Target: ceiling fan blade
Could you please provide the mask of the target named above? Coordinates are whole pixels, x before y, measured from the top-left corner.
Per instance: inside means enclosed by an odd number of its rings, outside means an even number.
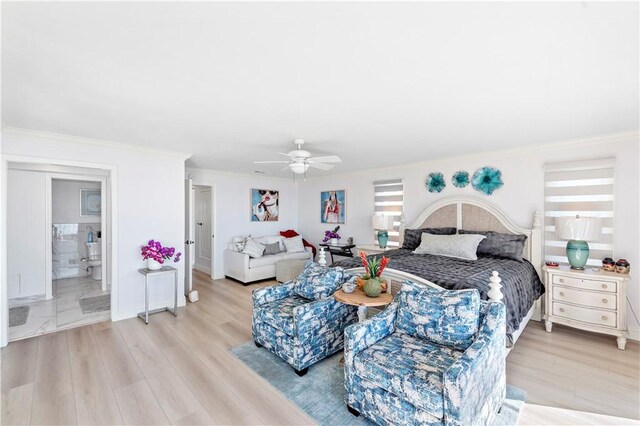
[[[286,171],[290,170],[290,167],[288,166],[286,166],[280,170],[281,171],[279,172]]]
[[[288,153],[278,152],[278,154],[284,155],[290,158],[294,158],[293,156]]]
[[[308,163],[310,167],[322,170],[329,170],[333,168],[334,166],[330,164],[320,163]]]
[[[339,156],[333,155],[329,155],[331,156],[312,157],[307,160],[308,162],[319,163],[338,163],[342,161]]]
[[[275,160],[273,161],[255,161],[252,163],[257,164],[287,164],[290,162],[286,160]]]

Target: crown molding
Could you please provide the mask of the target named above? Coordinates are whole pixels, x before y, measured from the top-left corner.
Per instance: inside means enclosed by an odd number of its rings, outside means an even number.
[[[283,181],[294,183],[290,177],[279,177],[273,176],[266,174],[242,173],[238,172],[231,172],[212,169],[201,168],[193,167],[186,167],[186,174],[189,175],[189,173],[201,173],[209,175],[219,175],[233,177],[240,177],[256,179],[272,180]]]
[[[47,141],[52,141],[61,143],[89,145],[133,151],[159,154],[181,158],[185,160],[193,156],[193,154],[182,152],[143,146],[123,143],[99,139],[90,138],[61,134],[51,132],[13,127],[2,127],[2,135],[29,137]]]
[[[640,129],[580,138],[568,139],[514,148],[506,148],[494,150],[438,158],[433,160],[423,161],[365,169],[330,175],[331,176],[316,176],[308,177],[307,180],[317,180],[329,177],[333,178],[338,177],[346,177],[355,175],[370,171],[391,170],[414,166],[427,166],[446,162],[467,160],[471,160],[486,157],[496,158],[547,150],[553,148],[559,148],[577,146],[583,148],[588,146],[640,140]]]

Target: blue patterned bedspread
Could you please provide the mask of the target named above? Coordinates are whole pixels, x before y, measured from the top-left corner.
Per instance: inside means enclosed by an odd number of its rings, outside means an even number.
[[[544,287],[532,264],[528,261],[520,262],[514,260],[488,256],[480,257],[476,261],[472,261],[434,255],[414,254],[411,250],[403,249],[387,251],[384,255],[390,259],[387,267],[412,274],[432,282],[446,289],[458,289],[475,288],[479,290],[483,300],[488,300],[487,294],[492,271],[497,271],[501,279],[503,299],[507,309],[507,337],[511,342],[513,333],[518,327],[534,303],[544,292]],[[352,268],[361,266],[359,257],[335,262],[334,266],[340,266],[344,268]]]

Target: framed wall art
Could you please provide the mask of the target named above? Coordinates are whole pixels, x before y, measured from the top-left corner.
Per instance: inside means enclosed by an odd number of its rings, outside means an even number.
[[[344,224],[346,221],[346,190],[336,190],[334,191],[325,191],[321,192],[321,223],[336,224]]]
[[[98,189],[80,189],[80,216],[101,216],[101,191]]]
[[[273,222],[279,220],[279,190],[259,189],[251,189],[250,198],[251,196],[251,222]]]

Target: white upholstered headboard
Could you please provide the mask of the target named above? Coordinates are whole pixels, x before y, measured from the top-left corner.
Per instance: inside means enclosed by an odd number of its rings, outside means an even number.
[[[523,256],[532,263],[538,273],[541,274],[542,260],[542,243],[541,222],[538,212],[534,213],[532,228],[524,228],[517,225],[496,206],[482,199],[468,196],[455,196],[441,199],[427,206],[412,223],[406,226],[404,214],[401,218],[400,229],[400,245],[402,245],[405,229],[415,229],[431,227],[454,227],[458,229],[477,231],[493,231],[502,233],[527,235]]]

